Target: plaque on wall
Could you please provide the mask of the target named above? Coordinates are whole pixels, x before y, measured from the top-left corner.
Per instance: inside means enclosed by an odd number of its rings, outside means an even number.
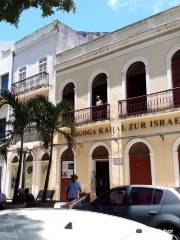
[[[70,178],[71,176],[74,172],[74,161],[63,161],[62,164],[62,178]]]
[[[113,158],[113,164],[116,165],[123,165],[123,158]]]

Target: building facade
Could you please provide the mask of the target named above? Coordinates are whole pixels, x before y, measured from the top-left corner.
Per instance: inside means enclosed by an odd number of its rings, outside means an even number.
[[[41,95],[48,97],[49,100],[55,103],[56,73],[54,69],[57,54],[74,47],[78,46],[94,39],[104,34],[105,33],[80,32],[74,30],[58,21],[55,21],[40,29],[20,40],[14,43],[13,57],[11,60],[11,65],[10,69],[12,74],[8,89],[12,92],[18,95],[18,97],[21,101],[25,101],[36,96]],[[23,161],[25,162],[25,187],[28,187],[32,193],[36,196],[40,190],[44,189],[44,183],[48,165],[49,153],[43,148],[37,133],[34,129],[30,129],[25,132],[24,139]],[[16,177],[19,158],[20,139],[17,136],[13,141],[8,151],[7,157],[6,174],[4,185],[4,190],[8,197],[12,198],[14,189]],[[8,118],[9,113],[6,114]]]
[[[0,41],[0,88],[0,92],[2,92],[8,90],[10,87],[12,75],[13,54],[14,46],[14,42],[7,41]],[[4,138],[6,130],[6,122],[8,119],[8,112],[9,110],[6,104],[0,110],[0,139],[3,138]],[[6,171],[6,160],[3,155],[0,155],[0,187],[3,192],[5,191]]]
[[[49,189],[55,189],[55,199],[64,201],[67,184],[70,180],[70,176],[74,171],[79,177],[84,192],[92,192],[98,195],[114,186],[132,183],[143,184],[152,184],[174,186],[180,186],[180,113],[179,109],[180,104],[180,8],[179,6],[108,34],[77,32],[59,22],[54,22],[15,43],[9,70],[12,76],[9,85],[9,90],[16,93],[22,101],[37,95],[47,96],[53,103],[57,103],[64,99],[70,100],[73,104],[73,111],[66,113],[63,117],[65,121],[73,122],[75,126],[74,144],[72,150],[68,149],[66,141],[63,136],[59,134],[55,138],[54,152],[49,185]],[[43,189],[46,174],[49,155],[42,147],[37,134],[31,130],[25,134],[24,152],[25,170],[25,187],[29,187],[34,195],[38,194],[39,190]],[[19,139],[16,138],[10,148],[7,155],[6,176],[2,177],[4,189],[8,197],[12,197],[16,175],[18,160]],[[0,113],[2,119],[4,114]],[[8,116],[8,112],[4,115]]]
[[[180,6],[166,11],[106,35],[83,45],[57,55],[56,68],[56,102],[61,101],[64,97],[74,102],[74,111],[66,113],[66,120],[75,122],[76,132],[74,138],[74,147],[72,151],[68,149],[62,136],[56,137],[56,145],[52,172],[51,185],[56,191],[56,199],[65,200],[65,191],[70,175],[73,171],[77,173],[84,191],[89,192],[95,191],[97,195],[114,186],[132,183],[137,184],[153,184],[169,186],[180,186],[180,114],[179,110],[180,101]]]

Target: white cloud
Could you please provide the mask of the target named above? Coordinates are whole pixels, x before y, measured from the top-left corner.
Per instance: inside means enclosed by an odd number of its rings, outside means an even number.
[[[180,4],[180,0],[107,0],[107,4],[111,9],[115,11],[119,9],[120,8],[128,8],[132,11],[136,11],[142,6],[143,6],[148,9],[149,8],[153,13],[157,13],[162,11],[166,9],[177,5]]]
[[[108,3],[107,1],[108,6],[110,6],[113,10],[117,10],[118,6],[118,0],[108,0]]]
[[[128,7],[133,8],[137,6],[139,1],[142,1],[140,0],[108,0],[107,4],[109,4],[107,5],[113,9],[113,10],[117,10],[119,8],[124,7]]]

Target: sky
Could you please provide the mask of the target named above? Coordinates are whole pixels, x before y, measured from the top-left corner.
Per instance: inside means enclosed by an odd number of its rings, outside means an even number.
[[[31,9],[24,11],[21,16],[18,28],[14,26],[4,22],[0,22],[0,40],[3,41],[15,41],[20,39],[30,34],[34,31],[57,19],[58,20],[68,25],[72,28],[76,30],[82,31],[103,32],[111,32],[148,17],[168,9],[175,6],[180,5],[180,0],[75,0],[76,5],[77,9],[75,14],[70,13],[56,12],[52,17],[42,18],[40,10],[36,9]]]

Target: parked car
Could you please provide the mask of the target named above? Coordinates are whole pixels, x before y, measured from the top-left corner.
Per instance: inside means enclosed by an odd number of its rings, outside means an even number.
[[[99,239],[108,240],[112,238],[116,240],[172,240],[172,236],[163,231],[151,228],[139,223],[125,219],[113,216],[103,214],[84,211],[57,209],[41,209],[36,208],[32,209],[5,210],[0,212],[0,239],[17,240],[31,239],[34,240],[55,240],[59,239],[74,240],[82,240]]]
[[[136,221],[147,225],[153,227],[165,230],[175,235],[174,239],[180,240],[180,189],[176,188],[164,187],[148,185],[128,185],[114,188],[103,194],[93,202],[85,204],[78,204],[73,206],[73,208],[109,214],[122,217]]]

